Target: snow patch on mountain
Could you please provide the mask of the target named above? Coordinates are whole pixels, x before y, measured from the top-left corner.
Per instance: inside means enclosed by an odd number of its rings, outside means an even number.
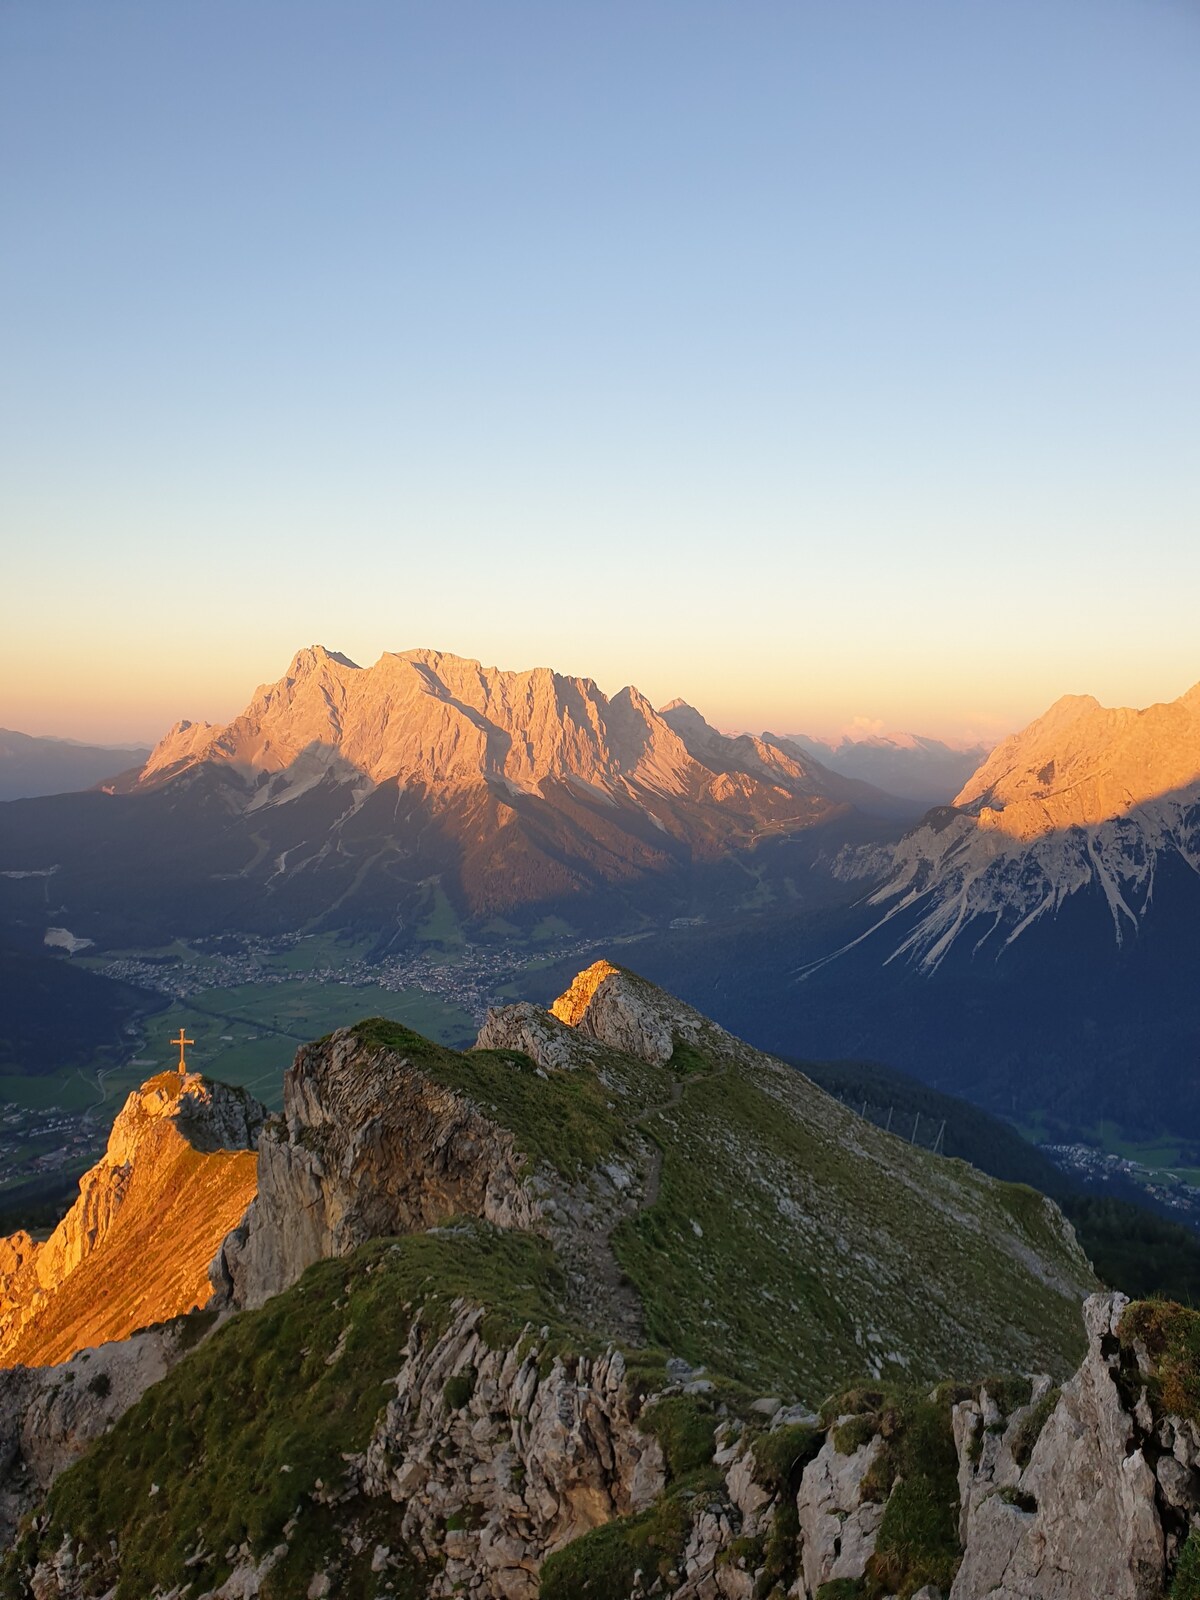
[[[999,747],[965,784],[953,807],[934,810],[893,848],[843,851],[832,865],[835,877],[876,883],[864,903],[884,913],[854,944],[858,945],[895,922],[906,929],[886,960],[909,959],[925,972],[933,972],[959,940],[969,939],[972,953],[998,955],[1084,890],[1098,889],[1118,945],[1135,936],[1152,909],[1155,878],[1166,859],[1178,860],[1200,876],[1200,685],[1177,701],[1140,710],[1104,708],[1090,696],[1065,696],[1031,726]]]

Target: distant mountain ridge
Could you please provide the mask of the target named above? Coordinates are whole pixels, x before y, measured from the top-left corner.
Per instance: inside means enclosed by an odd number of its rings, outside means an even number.
[[[1183,867],[1186,876],[1200,874],[1200,683],[1175,701],[1138,710],[1104,708],[1092,696],[1064,696],[1029,726],[1000,745],[963,786],[951,808],[930,816],[896,845],[883,882],[869,902],[886,910],[886,920],[901,912],[917,912],[897,950],[932,969],[958,940],[997,954],[1061,908],[1067,899],[1085,892],[1106,906],[1117,945],[1136,933],[1153,908],[1156,875]],[[884,857],[843,861],[839,870],[848,875],[879,869]]]
[[[871,783],[892,794],[929,805],[946,804],[987,758],[990,746],[978,741],[961,747],[927,736],[899,731],[857,738],[847,735],[836,741],[822,740],[806,734],[791,734],[788,740],[836,772]]]
[[[146,746],[99,746],[67,739],[29,735],[15,730],[0,729],[0,801],[33,797],[85,789],[144,763],[150,753]]]

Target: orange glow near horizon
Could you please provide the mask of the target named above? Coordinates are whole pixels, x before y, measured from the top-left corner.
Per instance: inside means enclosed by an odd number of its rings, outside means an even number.
[[[1089,681],[1086,668],[1065,666],[1057,681],[1027,666],[1002,675],[989,668],[954,671],[941,662],[913,661],[900,671],[859,655],[849,666],[822,661],[820,672],[776,649],[760,654],[732,649],[728,657],[647,650],[645,640],[632,641],[628,655],[607,639],[589,667],[578,641],[519,644],[493,637],[474,648],[465,640],[446,641],[444,649],[516,671],[547,663],[566,675],[591,676],[610,697],[631,681],[658,707],[680,696],[722,731],[807,735],[835,742],[847,733],[859,739],[875,733],[912,732],[959,745],[994,744],[1038,716],[1063,693],[1092,693],[1105,704],[1141,706],[1178,697],[1190,683],[1153,682],[1150,669],[1118,675],[1109,666],[1102,682]],[[202,640],[182,653],[164,640],[149,639],[140,648],[132,642],[101,656],[64,646],[36,673],[12,646],[0,646],[0,726],[26,733],[113,745],[154,744],[179,720],[227,723],[244,709],[260,685],[281,679],[295,650],[314,640],[302,638],[281,649],[275,640],[251,650],[212,652]],[[372,666],[385,649],[346,650],[342,640],[332,635],[322,642]],[[401,651],[415,646],[403,639],[384,648]]]

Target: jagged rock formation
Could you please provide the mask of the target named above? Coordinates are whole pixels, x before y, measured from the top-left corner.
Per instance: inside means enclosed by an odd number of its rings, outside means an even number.
[[[965,784],[949,809],[937,810],[890,851],[845,854],[838,869],[844,877],[885,875],[885,882],[872,893],[870,903],[886,911],[879,930],[895,919],[897,953],[909,955],[925,970],[934,970],[958,941],[998,954],[1083,891],[1098,891],[1117,944],[1134,935],[1151,909],[1155,880],[1182,864],[1190,875],[1200,872],[1200,683],[1176,701],[1141,710],[1104,708],[1091,696],[1064,696],[1042,717],[1000,745]]]
[[[39,1600],[77,1600],[104,1593],[136,1559],[145,1596],[230,1600],[269,1594],[332,1595],[372,1582],[365,1592],[558,1600],[593,1594],[608,1600],[747,1600],[769,1595],[842,1600],[1159,1600],[1174,1570],[1193,1567],[1200,1534],[1200,1435],[1194,1418],[1169,1411],[1177,1380],[1195,1397],[1194,1326],[1172,1341],[1171,1320],[1197,1314],[1097,1295],[1085,1307],[1089,1340],[1082,1366],[1060,1392],[1043,1379],[1005,1378],[923,1392],[856,1389],[831,1398],[819,1416],[766,1399],[752,1402],[679,1362],[635,1381],[622,1355],[568,1352],[562,1327],[488,1328],[493,1315],[463,1301],[421,1308],[361,1380],[395,1362],[394,1390],[357,1449],[343,1453],[337,1480],[300,1481],[257,1537],[244,1537],[244,1512],[222,1554],[204,1526],[194,1528],[188,1590],[170,1586],[163,1540],[177,1533],[168,1496],[184,1496],[186,1473],[207,1467],[150,1459],[108,1483],[138,1427],[195,1425],[195,1395],[238,1350],[236,1319],[178,1368],[155,1407],[156,1390],[58,1488],[6,1567]],[[330,1282],[334,1315],[316,1322],[297,1285],[276,1323],[322,1372],[317,1398],[354,1384],[352,1334],[368,1280],[398,1272],[397,1287],[419,1281],[378,1253]],[[97,1528],[112,1525],[112,1544],[73,1531],[72,1517],[99,1498]],[[496,1248],[467,1231],[437,1239],[439,1251],[484,1247],[479,1263]],[[277,1419],[270,1408],[244,1425],[269,1437]],[[144,1507],[151,1473],[161,1477],[161,1511]],[[293,1469],[275,1453],[265,1463],[276,1479]],[[538,1279],[532,1256],[507,1263]],[[498,1286],[480,1283],[484,1302]]]
[[[593,681],[550,671],[508,672],[433,650],[387,653],[370,669],[317,646],[298,653],[281,681],[260,688],[242,714],[223,728],[181,722],[162,740],[143,767],[100,793],[23,802],[7,816],[0,870],[0,926],[44,917],[44,883],[18,874],[53,871],[62,926],[102,947],[165,937],[164,905],[187,906],[187,933],[272,931],[323,918],[408,938],[439,909],[464,921],[517,914],[534,924],[555,906],[610,926],[634,904],[694,909],[699,892],[715,902],[740,888],[736,870],[727,883],[715,866],[765,837],[786,836],[864,809],[891,817],[896,804],[870,787],[829,771],[800,749],[769,739],[725,738],[692,712],[680,731],[632,686],[608,697]],[[137,882],[154,882],[154,899],[128,892]],[[103,853],[89,847],[98,829],[106,842]]]
[[[444,1569],[431,1580],[429,1595],[450,1597],[465,1591],[533,1599],[544,1554],[617,1517],[645,1512],[665,1487],[664,1457],[658,1438],[636,1426],[643,1405],[626,1384],[624,1357],[611,1351],[594,1359],[545,1356],[536,1335],[515,1348],[492,1350],[480,1334],[481,1309],[460,1307],[443,1335],[429,1340],[419,1323],[411,1330],[395,1394],[377,1421],[361,1465],[361,1492],[403,1506],[400,1534],[432,1570],[444,1559]]]
[[[182,1358],[212,1324],[213,1313],[199,1311],[79,1352],[63,1363],[52,1367],[6,1367],[0,1371],[0,1549],[10,1544],[22,1516],[41,1500],[61,1471],[72,1464]]]
[[[237,1225],[256,1191],[256,1159],[252,1153],[265,1112],[249,1095],[194,1075],[163,1073],[132,1093],[114,1122],[104,1157],[81,1180],[78,1200],[43,1244],[20,1232],[0,1241],[0,1364],[40,1366],[61,1362],[88,1346],[125,1338],[134,1330],[205,1305],[211,1296],[208,1268],[224,1236]]]
[[[259,1145],[258,1192],[242,1225],[225,1240],[212,1272],[237,1307],[255,1307],[294,1282],[315,1261],[347,1254],[368,1239],[423,1230],[458,1215],[475,1214],[501,1226],[531,1227],[538,1206],[520,1176],[522,1160],[512,1134],[481,1115],[468,1099],[424,1075],[417,1060],[373,1042],[366,1030],[344,1029],[320,1044],[302,1048],[285,1078],[283,1118],[270,1123]]]

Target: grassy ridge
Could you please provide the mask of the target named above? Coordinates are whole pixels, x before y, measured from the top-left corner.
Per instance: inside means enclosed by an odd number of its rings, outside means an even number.
[[[1083,1190],[1004,1121],[964,1101],[931,1088],[901,1072],[872,1062],[793,1062],[828,1091],[881,1126],[890,1118],[897,1136],[930,1145],[943,1125],[942,1151],[966,1161],[979,1170],[1005,1180],[1028,1185],[1055,1199],[1074,1225],[1081,1244],[1103,1282],[1136,1298],[1159,1295],[1191,1304],[1200,1304],[1200,1238],[1193,1230],[1128,1199]]]
[[[441,1232],[372,1242],[345,1259],[318,1263],[291,1289],[231,1320],[134,1406],[80,1463],[58,1478],[47,1501],[47,1523],[36,1542],[39,1550],[52,1553],[68,1528],[95,1561],[96,1593],[118,1579],[108,1542],[115,1538],[121,1554],[116,1600],[141,1600],[152,1591],[190,1580],[197,1591],[217,1586],[231,1568],[224,1552],[245,1542],[259,1555],[275,1547],[295,1513],[309,1521],[290,1542],[298,1576],[308,1544],[331,1538],[327,1512],[309,1501],[318,1484],[335,1489],[345,1477],[344,1453],[363,1450],[400,1367],[411,1320],[420,1306],[426,1327],[440,1333],[458,1296],[489,1307],[480,1331],[493,1346],[515,1342],[525,1324],[548,1325],[564,1343],[582,1344],[562,1320],[559,1279],[549,1247],[532,1237],[473,1224]],[[262,1593],[268,1598],[292,1595],[290,1563],[272,1573]],[[25,1593],[15,1585],[19,1562],[33,1554],[29,1534],[9,1567],[7,1594]],[[377,1518],[380,1507],[355,1508]]]

